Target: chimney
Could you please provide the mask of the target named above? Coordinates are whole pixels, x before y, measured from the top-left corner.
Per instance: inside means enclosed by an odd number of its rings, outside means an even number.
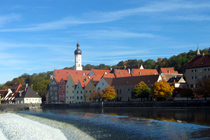
[[[168,70],[168,73],[170,73],[170,70]]]
[[[202,53],[202,56],[206,55],[204,54],[206,53]]]
[[[83,73],[83,76],[85,76],[85,73]]]
[[[107,75],[107,72],[105,72],[105,75]]]
[[[141,72],[139,72],[139,75],[141,75]]]

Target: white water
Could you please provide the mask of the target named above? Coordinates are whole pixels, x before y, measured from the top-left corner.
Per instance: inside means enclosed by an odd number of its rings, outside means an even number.
[[[12,113],[7,113],[3,114],[0,114],[0,139],[3,140],[57,140],[76,139],[81,139],[79,140],[86,139],[92,139],[92,138],[82,132],[78,129],[73,126],[68,125],[68,126],[57,122],[52,120],[46,120],[48,119],[43,120],[43,123],[38,122]],[[60,127],[65,127],[70,133],[67,138],[64,134],[59,128],[62,128]],[[37,117],[33,117],[33,119],[40,119]],[[52,123],[55,126],[57,127],[52,127]],[[46,124],[50,124],[51,125],[46,125]]]

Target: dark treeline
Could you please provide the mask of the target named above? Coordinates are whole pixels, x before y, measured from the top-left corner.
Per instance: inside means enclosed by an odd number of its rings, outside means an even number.
[[[187,54],[186,52],[175,55],[169,58],[159,58],[156,60],[151,59],[147,59],[146,61],[134,59],[132,60],[121,61],[116,65],[111,66],[103,64],[101,64],[97,66],[89,64],[83,66],[84,71],[85,70],[98,69],[106,69],[115,68],[119,69],[120,68],[124,68],[124,66],[129,67],[133,67],[139,65],[143,65],[145,69],[156,69],[159,71],[161,67],[174,67],[174,69],[180,73],[183,73],[186,65],[195,55],[196,57],[196,51],[190,50]],[[33,89],[38,92],[40,96],[44,96],[46,94],[48,85],[50,81],[50,75],[54,74],[53,73],[53,71],[49,71],[49,72],[30,75],[28,74],[24,74],[19,77],[15,78],[11,81],[9,81],[2,85],[0,85],[0,89],[5,89],[10,88],[13,84],[18,83],[23,85],[25,84],[29,84],[29,86],[33,85]],[[209,54],[208,49],[204,49],[199,51],[202,53]],[[73,66],[71,67],[67,67],[63,69],[74,69]]]

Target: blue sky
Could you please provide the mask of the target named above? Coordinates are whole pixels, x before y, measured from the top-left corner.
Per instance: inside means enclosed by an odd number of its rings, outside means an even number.
[[[199,49],[210,48],[210,1],[204,0],[192,0],[188,1],[174,0],[148,0],[56,0],[1,0],[0,11],[0,84],[26,73],[30,74],[51,71],[55,69],[61,69],[65,67],[69,67],[74,65],[74,51],[76,48],[76,43],[79,42],[83,54],[82,57],[83,65],[90,64],[97,65],[102,64],[113,65],[123,60],[134,59],[140,59],[144,60],[151,59],[157,60],[158,57],[164,58],[168,58],[174,55],[191,50],[196,50],[199,43]]]

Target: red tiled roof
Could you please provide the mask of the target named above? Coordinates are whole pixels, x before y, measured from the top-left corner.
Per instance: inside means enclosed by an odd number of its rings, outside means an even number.
[[[54,77],[58,84],[60,82],[61,78],[62,77]]]
[[[103,78],[115,78],[115,77],[114,73],[107,73],[109,74],[105,74],[104,73]]]
[[[107,74],[110,73],[110,70],[106,70],[96,69],[91,69],[94,74],[96,75],[100,75],[103,76],[106,72]]]
[[[88,75],[90,71],[88,70],[59,70],[55,69],[54,72],[54,77],[60,77],[65,78],[63,77],[68,78],[70,74],[79,75],[84,75],[82,74],[87,75]]]
[[[186,67],[186,69],[190,68],[203,67],[210,66],[210,55],[198,55],[196,56],[189,61]]]
[[[8,91],[6,90],[0,90],[1,97],[7,96],[6,95]]]
[[[74,75],[72,74],[70,75],[74,83],[77,84],[80,82],[78,81],[82,81],[87,78],[85,77],[87,76],[78,75]]]
[[[156,69],[132,69],[133,73],[132,72],[132,76],[136,76],[147,75],[158,75],[159,74]]]
[[[114,73],[116,77],[116,78],[123,77],[129,77],[132,75],[127,71],[129,70],[116,69],[114,69]]]
[[[161,72],[161,73],[165,73],[178,74],[178,72],[173,69],[175,68],[172,67],[170,68],[160,68]]]

